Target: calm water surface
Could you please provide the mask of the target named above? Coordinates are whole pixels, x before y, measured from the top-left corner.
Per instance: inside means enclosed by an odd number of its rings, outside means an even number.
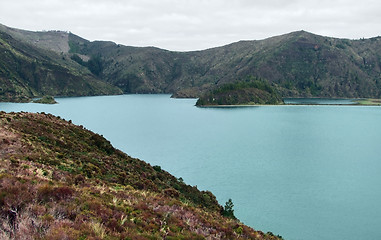
[[[194,108],[195,99],[170,99],[168,95],[125,95],[120,96],[69,98],[57,99],[59,104],[53,105],[0,103],[0,111],[13,111],[50,112],[101,134],[110,140],[114,146],[133,156],[162,167],[178,177],[182,177],[188,184],[197,185],[199,189],[210,190],[215,194],[222,205],[231,197],[235,205],[235,214],[244,223],[266,232],[271,231],[288,239],[326,240],[333,239],[381,239],[381,146],[381,107],[349,106],[268,106],[237,108]]]

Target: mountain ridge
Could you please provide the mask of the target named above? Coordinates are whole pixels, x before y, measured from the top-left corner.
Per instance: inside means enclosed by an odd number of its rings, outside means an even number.
[[[353,40],[319,36],[302,30],[260,40],[245,40],[218,47],[195,51],[183,52],[176,52],[153,47],[138,47],[126,46],[109,41],[89,41],[69,32],[23,32],[23,30],[8,30],[13,37],[26,41],[45,50],[52,50],[78,63],[80,68],[89,70],[93,77],[118,88],[124,93],[171,93],[175,97],[199,97],[204,93],[227,83],[233,83],[249,77],[253,77],[267,81],[274,86],[283,97],[314,97],[337,98],[381,98],[381,37],[366,39]]]
[[[51,50],[40,47],[27,41],[19,40],[20,36],[15,38],[11,35],[4,31],[0,31],[0,101],[18,101],[25,102],[37,97],[41,97],[45,95],[64,96],[80,96],[121,94],[122,92],[117,88],[97,78],[87,69],[73,61],[66,55],[57,53]],[[35,33],[28,33],[28,37]],[[55,41],[50,39],[49,41],[54,43]],[[21,30],[21,35],[25,33]],[[42,33],[46,35],[51,33]],[[54,33],[54,35],[62,33]]]
[[[68,44],[68,39],[69,33],[64,31],[43,31],[37,32],[19,29],[13,28],[0,24],[0,30],[9,34],[14,38],[20,41],[35,45],[41,48],[54,51],[58,53],[64,53],[68,52],[70,48]]]

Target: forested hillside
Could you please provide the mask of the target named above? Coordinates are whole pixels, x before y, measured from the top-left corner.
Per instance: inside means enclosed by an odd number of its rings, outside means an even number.
[[[25,41],[21,41],[14,38],[6,32],[0,30],[0,101],[30,101],[31,98],[47,95],[62,96],[78,96],[101,95],[122,94],[121,90],[97,78],[86,68],[71,60],[70,57],[64,54],[59,54],[53,51],[40,48]]]
[[[199,97],[204,93],[227,83],[232,83],[250,77],[263,79],[275,87],[282,97],[373,98],[381,98],[381,37],[357,40],[341,39],[319,36],[303,31],[295,32],[258,41],[243,41],[216,48],[191,52],[174,52],[152,47],[137,47],[125,46],[111,42],[97,41],[91,42],[71,33],[61,32],[32,32],[14,29],[0,25],[2,35],[0,75],[1,79],[2,99],[22,98],[38,94],[63,95],[86,95],[118,93],[172,93],[176,97]],[[10,55],[11,51],[19,53]]]
[[[204,92],[223,84],[237,81],[252,76],[266,80],[270,83],[275,84],[283,97],[297,97],[301,96],[314,97],[380,97],[381,91],[381,38],[353,40],[324,37],[301,31],[258,41],[242,41],[225,46],[196,52],[172,52],[155,48],[142,48],[128,47],[109,42],[90,42],[79,38],[74,35],[68,36],[72,52],[91,57],[97,56],[102,66],[99,72],[100,78],[119,87],[125,92],[134,93],[172,93],[180,97],[197,97]]]

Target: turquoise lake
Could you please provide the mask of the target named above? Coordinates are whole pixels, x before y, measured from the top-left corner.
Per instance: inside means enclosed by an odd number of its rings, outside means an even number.
[[[0,103],[0,110],[9,112],[14,111],[45,112],[54,114],[101,134],[111,141],[113,145],[130,155],[141,159],[153,165],[159,165],[177,177],[182,177],[187,184],[196,185],[202,190],[210,190],[215,194],[222,205],[232,197],[236,216],[246,224],[266,232],[270,231],[290,240],[319,240],[342,239],[350,240],[367,239],[381,239],[381,107],[359,106],[272,106],[217,108],[198,108],[194,106],[196,99],[171,99],[169,95],[122,95],[116,96],[70,98],[58,98],[59,105]]]

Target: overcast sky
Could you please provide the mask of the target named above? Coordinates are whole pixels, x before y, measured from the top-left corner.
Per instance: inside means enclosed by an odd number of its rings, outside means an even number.
[[[204,49],[223,45],[242,40],[258,40],[299,30],[304,30],[320,35],[353,39],[374,37],[381,35],[381,1],[377,0],[210,0],[0,0],[0,23],[12,27],[30,30],[60,30],[69,31],[89,40],[109,40],[121,44],[135,46],[154,46],[170,50],[184,51]]]

